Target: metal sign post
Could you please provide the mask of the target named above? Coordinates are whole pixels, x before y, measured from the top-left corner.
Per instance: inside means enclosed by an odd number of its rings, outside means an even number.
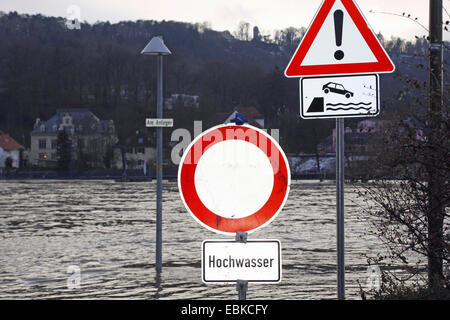
[[[292,58],[285,71],[285,76],[289,78],[293,77],[300,78],[300,115],[304,119],[336,118],[336,159],[337,265],[338,299],[345,299],[344,231],[344,118],[376,116],[380,113],[379,90],[379,80],[378,73],[392,73],[395,69],[394,64],[384,49],[358,7],[355,0],[323,0],[322,4]]]
[[[238,280],[236,283],[236,288],[238,292],[238,300],[246,300],[246,296],[248,288],[248,281],[244,280]]]
[[[283,151],[275,139],[262,130],[246,124],[243,115],[237,115],[232,121],[236,124],[226,124],[213,127],[195,138],[185,151],[181,160],[178,175],[178,180],[180,195],[187,210],[199,224],[212,231],[236,237],[234,240],[205,240],[202,244],[202,282],[207,283],[235,283],[239,300],[245,300],[249,282],[266,283],[280,283],[282,275],[281,246],[279,239],[247,240],[247,233],[268,225],[282,209],[286,201],[290,186],[290,176],[289,163]]]
[[[337,271],[338,293],[338,299],[341,300],[345,299],[345,265],[344,256],[345,252],[344,245],[344,163],[345,159],[344,158],[344,119],[338,118],[336,121],[336,198],[337,220]]]
[[[161,271],[162,267],[162,174],[163,160],[162,158],[163,144],[162,127],[157,127],[157,162],[156,167],[157,189],[157,203],[156,226],[156,269]],[[162,109],[163,105],[162,101],[163,89],[162,87],[163,83],[163,77],[162,73],[163,69],[163,56],[159,55],[157,58],[157,118],[162,119]]]
[[[156,170],[157,184],[156,229],[156,257],[155,266],[157,271],[162,270],[162,178],[163,160],[162,156],[163,148],[162,126],[157,126],[157,157]],[[141,54],[148,55],[157,55],[157,118],[162,120],[163,112],[163,56],[172,54],[170,51],[165,45],[161,37],[153,37],[147,45],[141,52]]]
[[[238,292],[238,299],[241,300],[246,300],[246,296],[248,288],[248,281],[246,280],[237,280],[236,285],[236,289]],[[246,243],[247,242],[248,234],[247,232],[243,232],[237,231],[239,232],[236,232],[235,240],[238,242]]]

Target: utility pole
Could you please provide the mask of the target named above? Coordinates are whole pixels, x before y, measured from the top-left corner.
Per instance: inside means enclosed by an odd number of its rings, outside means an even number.
[[[430,54],[429,58],[430,68],[430,111],[441,111],[443,103],[442,96],[443,98],[443,29],[442,31],[443,23],[443,9],[442,0],[430,0],[429,34],[430,42]]]
[[[442,137],[443,111],[443,21],[443,4],[442,0],[430,0],[429,23],[429,38],[430,42],[429,59],[429,84],[430,86],[429,97],[428,124],[429,122],[428,140],[430,152],[439,146],[439,141]],[[428,220],[428,279],[429,289],[432,291],[442,286],[443,278],[443,224],[445,215],[443,201],[441,201],[441,189],[444,184],[442,177],[435,168],[440,166],[439,159],[430,159],[435,157],[430,157],[429,163],[427,168],[428,174],[428,199],[429,203]]]

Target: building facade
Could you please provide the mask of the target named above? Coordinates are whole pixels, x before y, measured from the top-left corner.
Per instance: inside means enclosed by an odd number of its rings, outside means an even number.
[[[21,157],[22,152],[24,149],[24,147],[18,143],[18,142],[8,135],[0,132],[0,168],[5,168],[16,169],[20,167]]]
[[[155,140],[154,136],[147,131],[147,128],[142,130],[137,130],[136,133],[125,138],[120,147],[115,149],[115,161],[114,168],[123,168],[124,161],[126,161],[126,169],[139,169],[147,171],[155,167],[156,157],[156,149],[154,145]]]
[[[101,120],[88,109],[58,109],[55,115],[46,121],[42,121],[38,118],[31,133],[31,146],[29,156],[29,160],[31,165],[40,167],[51,168],[57,167],[58,161],[57,147],[58,139],[58,134],[60,130],[65,130],[68,134],[71,144],[71,154],[74,167],[83,168],[99,168],[112,167],[114,154],[113,147],[118,141],[117,135],[114,124],[112,120]]]

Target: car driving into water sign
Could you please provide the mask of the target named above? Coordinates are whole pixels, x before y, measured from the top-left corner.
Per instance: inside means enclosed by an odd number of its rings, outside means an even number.
[[[331,92],[343,95],[347,98],[353,97],[354,95],[354,93],[349,91],[345,89],[343,85],[337,83],[329,82],[323,86],[322,90],[327,94]]]

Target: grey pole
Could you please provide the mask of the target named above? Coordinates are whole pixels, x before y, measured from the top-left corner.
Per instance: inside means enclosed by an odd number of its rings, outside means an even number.
[[[248,281],[242,280],[237,280],[236,287],[236,288],[238,292],[238,300],[246,300],[246,296],[248,288]]]
[[[337,219],[337,273],[338,295],[338,299],[341,300],[345,299],[345,268],[344,253],[345,255],[344,246],[344,119],[340,118],[336,120],[336,197]]]
[[[157,127],[157,150],[156,173],[157,183],[156,228],[156,261],[155,266],[157,271],[161,271],[162,267],[162,192],[163,158],[163,140],[162,127]],[[163,56],[172,54],[170,51],[165,45],[161,36],[154,36],[151,40],[141,52],[141,54],[157,56],[157,118],[161,119],[163,116]]]
[[[157,203],[156,226],[156,269],[161,271],[162,267],[162,180],[163,158],[162,152],[163,150],[163,142],[162,127],[157,127],[157,163],[156,167],[157,189]],[[163,115],[163,69],[163,56],[158,54],[157,59],[157,118],[161,119]]]
[[[237,280],[236,285],[236,289],[238,292],[238,299],[241,300],[246,300],[246,296],[248,288],[248,281],[246,280]],[[248,234],[247,232],[243,232],[237,231],[235,237],[236,242],[246,243],[248,238]]]
[[[73,156],[73,138],[71,138],[70,141],[70,155],[69,172],[69,176],[71,180],[73,177],[73,158],[72,160]]]

